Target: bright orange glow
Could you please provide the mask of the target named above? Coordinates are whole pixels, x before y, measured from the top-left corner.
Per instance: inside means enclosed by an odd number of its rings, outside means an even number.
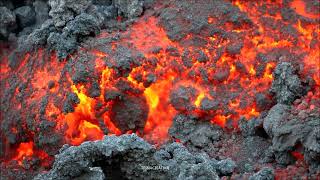
[[[26,156],[32,156],[33,154],[33,143],[31,140],[30,142],[22,143],[21,142],[17,150],[18,154],[13,159],[20,161]]]
[[[251,64],[249,72],[253,77],[256,73],[256,72],[253,66]]]
[[[103,132],[100,130],[99,126],[93,124],[87,121],[82,121],[84,122],[79,125],[80,134],[80,138],[87,139],[85,138],[92,139],[102,139],[103,135]]]
[[[205,96],[205,93],[204,92],[200,92],[200,93],[197,98],[195,102],[194,103],[197,108],[201,107],[200,106],[200,104],[202,100]]]
[[[315,19],[320,18],[320,13],[316,14],[313,14],[306,11],[306,6],[304,1],[302,0],[293,0],[291,4],[291,8],[295,10],[299,15],[313,19]]]
[[[74,112],[66,115],[62,118],[66,123],[68,125],[68,129],[66,131],[66,137],[69,142],[70,143],[74,145],[78,145],[84,141],[87,140],[95,140],[102,139],[104,134],[100,128],[100,127],[94,124],[98,124],[98,120],[97,120],[94,112],[93,107],[95,103],[95,100],[85,95],[83,91],[85,87],[81,86],[79,91],[73,84],[72,89],[77,95],[80,101],[80,102],[76,107]],[[88,122],[91,121],[93,122]]]
[[[212,17],[208,17],[208,23],[210,24],[214,23],[215,19]]]
[[[264,73],[263,78],[267,79],[271,79],[272,80],[273,79],[272,70],[275,66],[275,64],[273,63],[267,63],[266,68],[264,69],[266,69]]]
[[[172,86],[171,82],[163,80],[153,84],[144,91],[147,101],[149,105],[149,113],[147,121],[144,130],[145,135],[146,133],[146,138],[149,140],[160,144],[167,139],[168,135],[168,129],[171,127],[172,121],[176,113],[175,109],[171,106],[169,98],[170,90]]]
[[[106,57],[108,55],[104,52],[93,50],[92,53],[96,56],[100,58]]]
[[[46,108],[46,114],[49,118],[50,117],[53,115],[58,115],[62,112],[54,105],[55,104],[49,103]]]
[[[203,27],[199,28],[199,33],[189,31],[181,33],[181,39],[171,40],[172,32],[167,34],[166,27],[162,27],[158,16],[146,15],[136,20],[127,26],[127,30],[114,33],[102,32],[97,38],[97,47],[85,46],[70,56],[70,61],[59,61],[54,53],[50,54],[41,49],[21,55],[17,67],[9,67],[9,53],[1,54],[1,62],[0,77],[5,80],[3,89],[9,89],[13,92],[12,103],[11,107],[21,112],[23,127],[27,127],[25,111],[31,109],[36,114],[34,118],[35,123],[40,123],[42,117],[51,122],[56,122],[55,130],[64,135],[64,142],[73,145],[78,145],[85,141],[102,139],[104,135],[131,133],[135,133],[152,143],[159,145],[169,140],[168,131],[172,124],[174,117],[178,114],[196,115],[202,120],[207,120],[224,128],[232,122],[233,128],[237,128],[238,120],[243,117],[249,120],[260,115],[260,108],[258,104],[257,93],[262,94],[271,99],[269,90],[273,80],[273,72],[278,62],[289,61],[295,65],[299,66],[299,75],[303,80],[313,78],[312,86],[305,100],[309,102],[320,97],[320,44],[320,25],[316,23],[320,15],[308,12],[305,1],[295,0],[291,2],[270,0],[264,1],[251,1],[237,0],[231,2],[241,10],[239,18],[247,17],[246,21],[220,23],[220,18],[210,13],[203,16],[205,23]],[[138,130],[134,129],[123,131],[116,123],[112,112],[114,105],[128,96],[142,98],[148,111],[144,126]],[[35,155],[44,159],[48,156],[45,152],[39,151],[33,143],[32,137],[36,137],[38,132],[28,132],[29,142],[13,145],[16,153],[13,158],[21,164],[26,157]],[[84,54],[89,56],[87,63],[84,68],[90,75],[85,81],[77,82],[73,80],[79,58]],[[291,12],[299,15],[289,20],[285,18],[286,14],[281,11],[282,8],[291,8]],[[189,108],[177,108],[171,99],[173,95],[181,96],[181,105]],[[180,27],[194,28],[195,22],[178,22]],[[120,51],[120,47],[127,51],[130,56],[122,62],[121,55],[128,55]],[[77,97],[80,102],[67,102],[70,94]],[[18,127],[10,127],[9,130],[14,134],[20,134]],[[111,42],[98,38],[107,38],[118,37]],[[317,109],[316,103],[307,107],[311,110]],[[181,86],[190,87],[177,92]],[[25,98],[21,104],[21,98],[25,92]],[[205,100],[210,99],[204,104],[200,104]],[[67,112],[63,112],[67,104]]]
[[[229,105],[234,108],[235,108],[239,107],[240,103],[240,100],[238,99],[234,99],[236,100],[231,101]]]
[[[247,120],[248,119],[252,117],[257,117],[260,113],[255,110],[257,109],[253,108],[252,108],[246,116]]]
[[[35,149],[34,150],[34,145],[33,141],[28,141],[30,142],[24,142],[19,144],[19,146],[16,151],[16,156],[12,159],[18,161],[18,163],[21,167],[23,164],[23,160],[28,157],[35,156],[36,156],[44,163],[41,165],[45,167],[48,166],[50,165],[45,162],[47,162],[46,160],[50,159],[48,155],[48,154],[41,150]]]
[[[216,115],[211,121],[212,123],[217,124],[222,127],[226,127],[225,126],[227,120],[230,116],[229,114],[228,116],[222,115]]]
[[[158,96],[156,91],[155,91],[151,88],[147,88],[144,92],[145,96],[147,97],[147,101],[148,101],[150,105],[150,109],[153,110],[158,106],[159,100],[159,96]]]

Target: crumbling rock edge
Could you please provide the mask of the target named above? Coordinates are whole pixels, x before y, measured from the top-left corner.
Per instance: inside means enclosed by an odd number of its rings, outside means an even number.
[[[10,67],[15,67],[20,55],[34,51],[40,48],[46,48],[55,53],[60,61],[67,58],[78,50],[86,40],[99,34],[101,29],[109,31],[118,30],[127,26],[136,18],[142,15],[148,3],[144,4],[144,0],[114,1],[109,0],[104,2],[104,4],[98,4],[103,2],[88,0],[50,0],[47,2],[38,1],[31,6],[23,6],[17,9],[13,12],[0,3],[0,18],[3,22],[0,22],[0,40],[16,42],[17,46],[9,58],[10,63]],[[120,22],[115,18],[121,17],[126,20]],[[15,34],[18,29],[22,29],[19,33]],[[33,9],[36,9],[35,13]]]
[[[119,136],[105,136],[103,140],[85,142],[78,146],[70,146],[66,145],[61,148],[60,153],[55,156],[55,162],[51,170],[35,177],[34,180],[47,179],[68,179],[88,177],[98,177],[101,179],[115,176],[116,171],[110,172],[111,167],[120,167],[116,170],[121,172],[122,178],[131,179],[190,179],[201,178],[219,179],[219,176],[230,175],[233,171],[235,167],[235,163],[231,159],[227,159],[219,161],[212,159],[205,153],[191,154],[181,143],[172,143],[165,145],[159,149],[156,148],[139,137],[135,134],[126,134]]]

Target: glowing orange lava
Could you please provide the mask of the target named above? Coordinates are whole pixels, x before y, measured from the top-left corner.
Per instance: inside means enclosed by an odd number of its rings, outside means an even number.
[[[301,0],[293,0],[291,4],[291,7],[296,10],[296,11],[299,15],[313,19],[315,19],[320,18],[320,13],[316,14],[313,14],[306,11],[306,6],[305,1]]]
[[[41,159],[42,160],[46,160],[44,159],[48,158],[48,154],[41,150],[34,150],[34,143],[31,141],[27,142],[20,143],[18,149],[17,147],[17,152],[16,156],[11,159],[18,161],[18,164],[21,165],[23,164],[23,160],[34,155]],[[46,164],[43,165],[46,166]]]
[[[8,55],[1,59],[1,68],[0,73],[1,79],[7,78],[11,72],[23,83],[27,84],[25,90],[21,87],[11,88],[14,94],[12,98],[13,108],[20,111],[23,127],[27,127],[27,116],[21,111],[43,112],[35,114],[34,121],[39,124],[44,119],[50,122],[56,122],[55,131],[64,135],[64,143],[78,145],[85,141],[102,139],[104,135],[131,133],[136,133],[154,144],[160,144],[169,140],[168,131],[176,114],[187,112],[176,110],[170,102],[171,94],[180,86],[186,86],[191,87],[195,90],[194,97],[189,99],[192,109],[188,113],[196,115],[222,127],[229,126],[229,122],[235,128],[239,119],[243,116],[248,120],[259,116],[262,110],[258,106],[256,95],[261,94],[269,98],[269,89],[274,78],[272,73],[278,62],[294,60],[301,64],[302,71],[301,78],[312,77],[315,83],[306,98],[310,100],[314,98],[319,98],[320,92],[320,57],[319,48],[320,35],[319,25],[315,22],[320,16],[307,11],[306,2],[299,0],[294,0],[285,8],[290,8],[299,15],[292,22],[284,18],[280,10],[285,4],[281,1],[230,1],[239,8],[239,13],[249,18],[252,25],[242,24],[235,26],[232,22],[220,25],[218,18],[212,15],[204,16],[205,23],[208,31],[215,28],[226,32],[203,35],[189,33],[184,34],[181,41],[174,41],[170,39],[164,27],[161,26],[161,18],[148,15],[136,20],[132,25],[128,26],[128,30],[120,33],[119,39],[109,43],[106,51],[102,50],[108,45],[103,43],[102,48],[83,48],[73,55],[69,62],[65,61],[59,62],[56,56],[46,54],[43,49],[21,55],[19,64],[15,68],[11,69],[8,64]],[[120,80],[125,82],[141,96],[147,103],[148,113],[144,127],[137,131],[131,130],[124,132],[114,123],[110,110],[118,99],[106,100],[105,95],[111,91],[121,92],[117,84]],[[90,64],[94,70],[90,72],[97,76],[88,78],[86,82],[73,82],[71,77],[74,70],[72,65],[77,63],[79,54],[85,54],[93,58]],[[37,149],[32,139],[35,132],[30,131],[29,141],[18,144],[13,159],[18,161],[20,165],[26,157],[37,155],[43,159],[48,156],[45,152]],[[114,53],[120,46],[132,50],[133,55],[142,55],[136,64],[129,64],[124,74],[114,67]],[[72,104],[73,112],[63,112],[63,107],[69,93],[75,94],[79,102]],[[95,96],[89,95],[89,87],[93,82],[97,83],[99,95]],[[211,101],[213,107],[204,110],[203,100]],[[115,34],[103,32],[96,38],[106,38]],[[21,103],[19,98],[27,92],[25,103]],[[9,127],[14,134],[19,134],[19,128]],[[271,8],[275,12],[261,11],[262,4],[264,8]],[[10,88],[11,78],[7,82],[3,83],[6,89]],[[136,95],[135,93],[122,90],[127,95]],[[282,57],[282,53],[290,55]],[[315,109],[313,104],[309,109]],[[203,45],[198,45],[199,40]],[[228,33],[230,37],[224,36]]]

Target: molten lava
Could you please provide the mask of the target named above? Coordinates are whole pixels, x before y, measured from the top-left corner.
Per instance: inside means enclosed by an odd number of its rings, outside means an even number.
[[[284,19],[279,9],[284,6],[282,2],[274,1],[241,1],[237,0],[231,2],[244,14],[250,19],[252,27],[244,23],[237,26],[233,24],[223,24],[220,28],[232,34],[229,38],[220,33],[214,33],[204,37],[190,33],[185,35],[180,42],[171,40],[167,34],[158,17],[148,16],[138,19],[117,41],[112,41],[112,47],[109,51],[96,48],[83,48],[71,56],[72,62],[63,61],[59,63],[55,56],[49,53],[45,53],[43,49],[27,53],[20,57],[17,67],[10,67],[8,60],[9,53],[4,55],[1,64],[0,79],[7,79],[3,87],[7,88],[18,78],[26,85],[13,88],[14,94],[12,98],[13,106],[21,115],[22,128],[27,132],[27,141],[17,140],[18,147],[14,149],[15,155],[11,159],[16,160],[21,164],[25,157],[37,155],[41,160],[48,156],[45,152],[37,149],[34,144],[34,135],[38,133],[36,129],[28,129],[27,119],[33,119],[32,123],[39,124],[45,120],[54,124],[54,132],[63,134],[63,143],[78,145],[85,141],[102,139],[104,135],[128,133],[136,133],[155,144],[160,144],[168,141],[168,131],[175,116],[179,113],[190,113],[223,127],[230,121],[236,128],[239,118],[244,117],[248,120],[259,115],[268,108],[260,107],[256,99],[257,95],[261,95],[266,102],[273,101],[268,91],[273,79],[272,72],[281,57],[270,55],[274,52],[284,50],[303,61],[303,76],[314,78],[316,91],[307,98],[319,98],[320,90],[319,40],[320,36],[319,23],[319,15],[308,11],[304,1],[295,0],[288,6],[303,18],[290,21]],[[133,91],[123,90],[128,97],[145,100],[147,104],[147,116],[143,129],[135,128],[125,132],[117,125],[111,111],[117,101],[121,101],[121,94],[109,99],[105,97],[114,91],[119,92],[119,82],[123,82]],[[70,78],[74,70],[72,65],[79,60],[80,54],[89,54],[93,59],[94,73],[98,78],[87,77],[83,82],[75,82]],[[115,69],[115,58],[112,54],[119,46],[134,50],[132,54],[144,54],[136,65],[129,64],[124,71]],[[181,97],[191,102],[184,102],[191,108],[188,112],[175,108],[170,99],[173,91],[177,90],[180,86],[189,87],[195,91],[195,97]],[[71,111],[63,112],[63,102],[67,101],[71,92],[76,98],[71,103]],[[93,85],[93,80],[97,85],[100,92],[95,95],[89,95],[89,87]],[[209,16],[205,20],[209,27],[218,23],[217,18]],[[282,27],[297,32],[295,36],[284,32],[274,27]],[[272,14],[261,10],[263,4],[265,8],[276,9]],[[97,39],[102,39],[114,35],[104,32]],[[25,110],[37,112],[32,118],[25,114]],[[193,39],[201,39],[201,46],[194,43]],[[13,135],[19,133],[19,128],[12,128]],[[204,101],[214,102],[212,106],[206,105]],[[14,74],[14,78],[8,79],[10,73]],[[237,43],[230,37],[235,37]],[[70,65],[72,70],[67,70]],[[25,99],[21,101],[23,94]],[[39,107],[43,105],[45,109]]]

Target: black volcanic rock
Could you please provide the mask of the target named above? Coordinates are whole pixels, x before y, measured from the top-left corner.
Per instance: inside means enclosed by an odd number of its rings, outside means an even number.
[[[257,135],[260,136],[264,136],[265,134],[265,130],[263,128],[263,118],[259,117],[257,118],[253,118],[249,120],[245,119],[247,118],[241,117],[238,123],[238,124],[242,134],[245,137]]]
[[[107,89],[106,91],[105,89],[104,99],[107,103],[108,102],[112,100],[116,100],[116,99],[121,97],[121,93],[119,91],[111,89],[112,90]]]
[[[270,109],[270,108],[272,104],[272,100],[266,96],[267,95],[261,93],[257,93],[255,97],[255,101],[257,106],[257,109],[260,111],[262,111]]]
[[[89,14],[83,13],[79,15],[75,17],[76,18],[72,21],[68,22],[63,30],[63,32],[69,35],[73,35],[79,38],[82,36],[87,36],[91,35],[93,36],[99,34],[100,30],[100,28],[96,18]]]
[[[208,155],[204,153],[198,154],[192,154],[181,144],[176,143],[172,143],[167,145],[163,147],[154,154],[155,160],[165,167],[168,167],[169,170],[164,179],[176,179],[178,180],[203,178],[201,179],[219,179],[218,174],[217,176],[217,171],[220,170],[217,165],[219,162],[214,159],[210,159]]]
[[[218,69],[217,70],[214,74],[213,77],[214,80],[220,82],[220,83],[228,79],[229,75],[230,75],[230,71],[227,69],[220,69],[222,68]]]
[[[234,161],[229,158],[227,159],[225,159],[220,161],[215,164],[217,164],[217,168],[219,175],[224,176],[231,175],[236,167],[236,165]]]

